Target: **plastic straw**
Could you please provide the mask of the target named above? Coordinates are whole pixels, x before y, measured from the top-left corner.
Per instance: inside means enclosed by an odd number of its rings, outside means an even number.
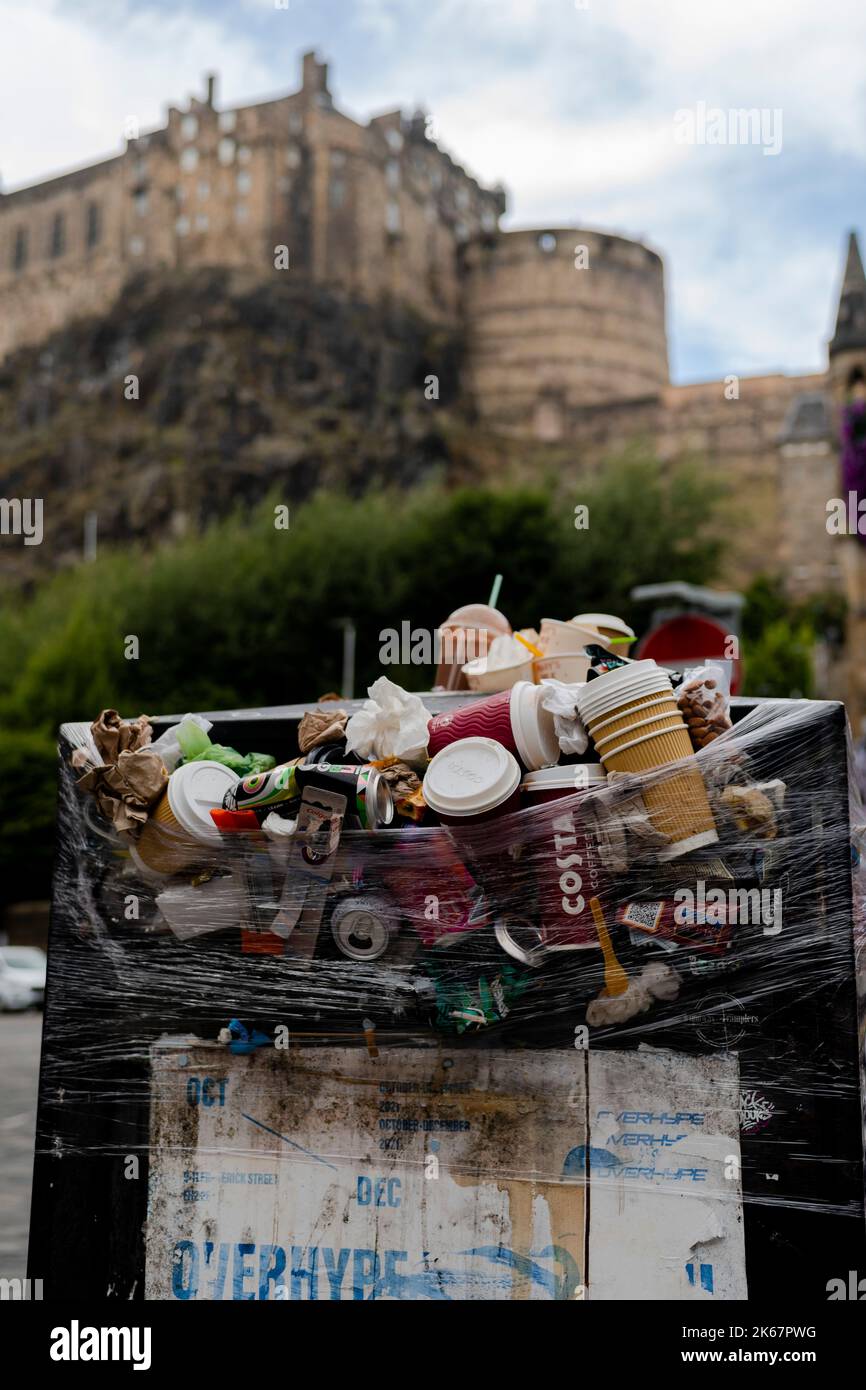
[[[514,633],[513,635],[516,639],[519,642],[527,648],[534,657],[541,658],[543,654],[541,650],[529,641],[519,633]]]
[[[503,574],[496,574],[488,603],[488,607],[496,608],[502,584],[503,578]]]

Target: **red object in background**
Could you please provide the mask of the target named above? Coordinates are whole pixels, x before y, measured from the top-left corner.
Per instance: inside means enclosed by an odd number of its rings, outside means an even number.
[[[679,669],[686,665],[697,665],[707,659],[731,660],[726,650],[731,635],[717,622],[696,614],[684,614],[666,621],[642,639],[635,654],[637,659],[652,659],[661,665],[670,665]],[[732,661],[731,682],[731,694],[736,696],[742,685],[742,660],[738,657]]]

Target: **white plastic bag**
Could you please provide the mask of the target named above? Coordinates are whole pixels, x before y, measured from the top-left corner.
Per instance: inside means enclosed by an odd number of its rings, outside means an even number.
[[[183,753],[181,742],[182,735],[192,732],[193,726],[206,736],[212,727],[212,723],[199,714],[187,713],[179,723],[170,727],[148,746],[159,754],[166,769],[170,773],[174,771]]]
[[[427,763],[428,727],[431,717],[418,696],[407,692],[386,677],[379,677],[368,690],[368,698],[361,709],[349,719],[346,729],[347,748],[370,760],[377,760],[394,757],[416,768],[423,768]]]

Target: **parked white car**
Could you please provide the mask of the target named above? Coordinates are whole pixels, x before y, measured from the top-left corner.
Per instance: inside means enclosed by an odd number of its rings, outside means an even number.
[[[0,946],[0,1008],[17,1009],[43,1006],[46,981],[47,958],[45,952],[38,947],[22,946]]]

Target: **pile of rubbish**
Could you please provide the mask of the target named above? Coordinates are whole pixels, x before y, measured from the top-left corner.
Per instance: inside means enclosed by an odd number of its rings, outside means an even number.
[[[786,784],[758,753],[776,738],[772,725],[732,726],[724,662],[676,672],[628,655],[636,634],[615,615],[585,614],[515,633],[497,609],[475,604],[452,615],[439,634],[446,650],[437,673],[438,711],[382,675],[353,713],[331,697],[308,709],[297,728],[297,753],[284,760],[211,742],[209,721],[191,713],[157,737],[146,715],[130,721],[104,710],[71,752],[78,795],[90,796],[126,893],[135,885],[154,910],[118,924],[118,931],[166,938],[200,951],[217,942],[246,959],[268,957],[309,974],[311,992],[345,1003],[356,983],[358,1008],[379,994],[384,1012],[398,977],[430,1024],[449,1033],[477,1030],[569,1000],[589,1029],[617,1026],[676,1001],[685,975],[721,976],[748,941],[781,931],[781,857],[773,851],[785,836]]]

